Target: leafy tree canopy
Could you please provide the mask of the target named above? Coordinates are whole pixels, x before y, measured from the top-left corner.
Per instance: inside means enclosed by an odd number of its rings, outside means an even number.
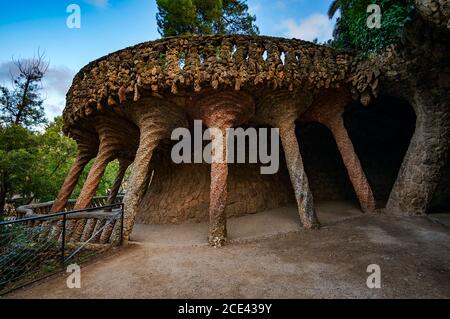
[[[366,52],[374,52],[379,51],[391,44],[398,43],[403,33],[404,27],[410,19],[414,8],[411,0],[334,0],[331,5],[328,14],[331,19],[339,10],[340,14],[334,32],[334,38],[333,45],[340,48],[354,49]],[[367,27],[367,19],[370,14],[366,10],[370,4],[376,4],[380,6],[382,15],[381,20],[381,29]]]
[[[62,117],[57,117],[54,121],[47,125],[44,132],[35,132],[15,124],[0,127],[0,207],[3,207],[6,200],[10,200],[16,196],[21,198],[21,203],[26,203],[32,200],[43,202],[55,199],[75,159],[76,151],[76,143],[71,139],[63,135],[62,131],[63,123]],[[97,191],[97,196],[106,195],[108,190],[112,187],[119,166],[116,160],[108,165]],[[86,167],[71,197],[77,198],[93,162],[92,160]]]
[[[15,124],[4,127],[0,126],[0,215],[5,203],[6,197],[11,197],[17,194],[21,194],[28,197],[33,191],[35,185],[32,182],[32,177],[34,165],[37,161],[38,143],[36,136],[28,130]]]
[[[248,14],[248,6],[244,0],[156,0],[158,9],[157,18],[158,30],[162,37],[181,35],[191,35],[195,34],[199,35],[218,34],[258,34],[260,29],[255,25],[256,17]]]

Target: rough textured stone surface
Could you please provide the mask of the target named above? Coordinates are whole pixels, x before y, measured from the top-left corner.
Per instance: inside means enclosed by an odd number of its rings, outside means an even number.
[[[351,141],[344,126],[343,117],[344,109],[351,99],[349,95],[344,91],[333,91],[325,93],[317,98],[307,112],[302,118],[303,121],[317,121],[328,127],[331,131],[335,139],[340,152],[357,196],[363,211],[370,212],[375,209],[375,200],[370,186],[356,154]]]
[[[413,107],[417,117],[416,128],[387,205],[387,210],[393,213],[411,215],[418,215],[425,214],[430,206],[434,193],[442,174],[443,169],[447,161],[450,139],[450,73],[450,30],[437,29],[435,24],[416,18],[410,26],[406,35],[406,43],[402,46],[388,49],[384,54],[371,58],[371,62],[377,66],[381,73],[381,90],[391,95],[400,97],[408,101]],[[416,1],[421,3],[426,7],[430,4],[439,1]],[[423,15],[420,7],[418,13]]]
[[[206,163],[202,164],[174,164],[170,159],[170,152],[160,149],[155,152],[156,161],[151,164],[155,169],[152,181],[139,207],[136,222],[147,224],[178,224],[186,222],[203,222],[209,220],[210,165]],[[245,214],[251,214],[285,205],[295,200],[293,191],[285,163],[281,162],[279,173],[272,175],[260,175],[259,164],[229,164],[228,172],[228,193],[225,211],[227,218],[241,216]]]
[[[142,105],[135,105],[126,110],[133,123],[138,126],[140,131],[139,144],[134,161],[133,168],[128,182],[129,186],[126,194],[124,198],[125,208],[125,213],[124,230],[125,234],[124,238],[127,239],[131,233],[138,207],[149,181],[150,175],[149,167],[153,152],[155,148],[161,140],[169,137],[174,128],[185,126],[185,122],[182,112],[172,104],[159,99],[152,98],[141,102],[150,104],[146,107],[142,107]]]
[[[416,0],[414,1],[417,11],[425,21],[433,26],[442,30],[450,30],[450,2],[447,0]]]
[[[319,223],[315,214],[312,194],[309,188],[308,180],[303,165],[303,161],[300,153],[297,139],[295,133],[295,120],[312,104],[312,98],[310,94],[301,94],[297,92],[294,94],[281,90],[264,96],[258,102],[258,106],[255,118],[257,122],[264,124],[268,124],[279,129],[280,137],[286,159],[287,165],[299,210],[300,219],[304,227],[309,228],[319,228]]]
[[[265,37],[237,36],[203,36],[201,37],[181,37],[169,38],[144,43],[116,52],[90,63],[77,74],[67,96],[67,104],[64,114],[66,132],[70,132],[77,123],[97,112],[119,109],[125,101],[139,100],[141,96],[149,94],[162,97],[168,94],[181,96],[211,88],[216,89],[252,90],[256,87],[268,88],[268,90],[301,88],[305,90],[340,87],[350,85],[356,93],[366,96],[372,92],[373,74],[358,66],[362,59],[350,52],[340,51],[299,40]]]
[[[227,184],[228,171],[227,154],[227,145],[228,139],[223,137],[227,136],[226,130],[239,125],[248,121],[254,114],[255,105],[252,97],[244,92],[231,91],[208,92],[204,93],[189,101],[188,106],[188,113],[195,119],[202,120],[206,127],[219,129],[222,137],[222,145],[220,136],[211,133],[211,140],[215,152],[221,152],[222,162],[218,162],[213,157],[211,165],[210,197],[209,210],[210,219],[209,228],[209,241],[211,245],[219,247],[223,245],[226,240],[227,235],[226,226],[226,215],[225,210],[226,206],[228,189]]]

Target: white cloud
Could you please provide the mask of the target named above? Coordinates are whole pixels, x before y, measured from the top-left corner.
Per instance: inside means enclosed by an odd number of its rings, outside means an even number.
[[[285,31],[285,36],[291,38],[296,38],[304,40],[311,41],[317,38],[319,42],[323,42],[328,40],[332,38],[333,30],[333,21],[328,18],[326,14],[318,14],[318,13],[310,16],[303,20],[300,20],[298,24],[294,19],[287,19],[281,24],[281,28]]]
[[[13,77],[14,78],[17,74],[17,68],[12,60],[7,62],[4,62],[0,64],[0,85],[8,86],[13,82],[11,82]]]
[[[66,66],[62,65],[60,66],[50,67],[47,72],[43,80],[44,87],[62,96],[65,96],[71,84],[72,79],[74,76],[74,72]]]
[[[53,67],[50,66],[43,80],[43,88],[45,100],[44,104],[46,115],[50,120],[57,116],[62,114],[62,111],[65,105],[65,96],[71,84],[74,75],[74,71],[63,65]]]
[[[109,0],[85,0],[85,2],[94,6],[98,8],[104,8],[108,6],[108,4]]]

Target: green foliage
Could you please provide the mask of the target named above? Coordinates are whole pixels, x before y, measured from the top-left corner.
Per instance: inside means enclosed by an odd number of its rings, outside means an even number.
[[[259,34],[258,27],[254,24],[256,17],[248,14],[248,8],[246,1],[238,0],[156,0],[158,8],[157,18],[158,30],[162,36],[191,35],[195,34],[199,35],[218,34]]]
[[[41,202],[55,199],[75,159],[76,151],[76,142],[62,134],[63,121],[61,117],[56,117],[54,122],[50,123],[42,133],[34,132],[15,124],[5,127],[0,127],[0,191],[4,191],[4,199],[10,199],[14,196],[20,196],[29,200],[34,199]],[[97,191],[97,195],[102,196],[107,195],[107,190],[111,188],[119,168],[118,161],[113,161],[108,165]],[[77,197],[93,163],[92,160],[86,167],[72,195],[73,199]]]
[[[71,139],[63,135],[62,129],[63,127],[63,121],[62,117],[57,117],[54,121],[48,125],[43,133],[36,133],[38,140],[38,151],[37,158],[38,160],[35,164],[32,176],[33,194],[35,198],[41,201],[49,201],[55,199],[62,184],[74,160],[76,153],[76,143]]]
[[[334,33],[334,40],[333,44],[335,47],[360,50],[364,52],[376,52],[382,50],[388,45],[398,43],[403,33],[404,28],[410,18],[414,8],[410,0],[379,0],[375,1],[371,0],[334,0],[330,7],[329,12],[330,19],[339,10],[342,15],[338,18]],[[380,29],[375,28],[371,29],[367,27],[367,19],[371,13],[367,13],[367,7],[371,4],[376,4],[380,6],[382,16]]]
[[[63,121],[62,117],[57,117],[52,123],[47,126],[44,134],[37,134],[38,138],[38,161],[34,167],[34,171],[32,175],[33,194],[35,198],[42,202],[47,201],[54,200],[58,194],[59,190],[65,179],[75,159],[77,147],[75,141],[63,135]],[[97,190],[97,196],[103,196],[107,194],[107,190],[111,188],[118,171],[118,161],[113,161],[107,167]],[[93,159],[85,168],[73,193],[71,198],[76,198],[79,194],[86,178],[94,162]]]
[[[38,137],[30,131],[16,124],[5,127],[0,127],[0,203],[3,204],[6,197],[11,197],[17,194],[21,194],[24,196],[31,196],[34,186],[33,179],[34,167],[38,160]]]
[[[111,189],[118,171],[119,169],[119,164],[117,160],[116,160],[109,163],[101,180],[97,189],[96,196],[105,196],[108,194],[108,190]],[[72,195],[72,198],[76,198],[79,194],[86,178],[93,164],[93,159],[85,168],[81,175],[77,185]]]
[[[10,224],[12,225],[0,226],[0,263],[2,266],[0,269],[0,291],[18,279],[26,279],[27,275],[32,277],[32,274],[41,271],[49,272],[55,268],[57,260],[60,255],[60,248],[61,244],[56,240],[49,239],[45,236],[41,236],[43,231],[42,226],[37,226],[30,228],[23,224]]]
[[[0,87],[0,218],[6,201],[16,197],[22,198],[21,204],[35,200],[40,202],[54,200],[75,159],[77,144],[62,133],[63,119],[59,116],[51,123],[46,126],[43,132],[35,131],[31,129],[46,122],[41,94],[41,82],[48,67],[48,62],[44,61],[43,55],[39,54],[36,58],[14,61],[15,69],[10,71],[17,73],[11,88]],[[106,195],[107,190],[111,188],[118,170],[118,162],[113,162],[108,166],[98,189],[98,195]],[[84,181],[92,165],[92,161],[85,169],[81,178],[72,196],[78,196]]]

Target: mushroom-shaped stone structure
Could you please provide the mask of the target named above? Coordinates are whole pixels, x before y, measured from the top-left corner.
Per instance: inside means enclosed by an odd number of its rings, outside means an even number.
[[[237,36],[198,36],[168,38],[140,44],[108,55],[90,63],[77,74],[67,95],[67,104],[64,112],[65,132],[78,143],[78,155],[52,208],[55,213],[64,208],[84,167],[91,159],[96,158],[74,208],[81,209],[89,206],[108,163],[117,158],[120,162],[120,170],[109,200],[113,202],[127,166],[133,163],[125,197],[124,236],[129,239],[135,222],[148,223],[155,222],[178,223],[188,219],[200,221],[209,218],[209,242],[217,247],[226,241],[226,217],[256,212],[280,206],[295,196],[301,223],[306,229],[319,227],[294,125],[300,121],[319,121],[332,131],[363,211],[371,211],[376,207],[371,189],[343,124],[342,115],[344,106],[354,98],[366,102],[377,93],[377,77],[362,70],[358,58],[352,53],[299,40],[267,37]],[[271,176],[260,175],[254,165],[221,163],[176,165],[170,160],[171,134],[175,128],[184,127],[192,130],[194,120],[203,120],[204,129],[214,127],[224,131],[229,128],[244,127],[270,127],[279,129],[284,165],[280,172]],[[80,229],[86,225],[74,225]]]

